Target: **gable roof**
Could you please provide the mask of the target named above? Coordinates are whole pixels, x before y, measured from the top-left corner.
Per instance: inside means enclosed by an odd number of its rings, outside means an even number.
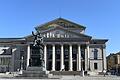
[[[51,21],[44,24],[40,25],[34,28],[36,29],[40,29],[41,30],[45,28],[45,26],[47,26],[53,23],[60,22],[58,21],[63,21],[71,24],[75,26],[75,28],[79,28],[85,30],[86,27],[85,27],[81,25],[68,20],[62,18],[58,18],[56,19]],[[73,28],[74,28],[74,27],[73,26]]]

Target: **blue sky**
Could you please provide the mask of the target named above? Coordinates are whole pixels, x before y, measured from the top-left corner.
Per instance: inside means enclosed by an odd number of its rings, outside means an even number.
[[[107,54],[120,51],[120,36],[119,38],[120,30],[120,0],[0,0],[0,36],[1,38],[6,37],[22,37],[31,34],[31,30],[32,32],[36,26],[41,24],[52,20],[61,16],[61,17],[75,22],[82,25],[86,26],[86,34],[93,36],[93,38],[105,38],[109,39],[108,43],[107,44]]]

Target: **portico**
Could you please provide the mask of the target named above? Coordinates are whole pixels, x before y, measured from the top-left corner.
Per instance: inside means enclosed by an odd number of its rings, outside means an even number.
[[[87,49],[87,44],[79,44],[71,43],[67,44],[65,43],[57,44],[59,43],[49,44],[51,43],[47,44],[45,42],[44,49],[44,55],[45,69],[49,71],[60,71],[64,70],[65,71],[81,71],[83,68],[85,71],[85,66],[88,66],[89,68],[89,65],[81,64],[83,63],[87,63],[85,64],[89,63],[89,60],[86,60],[85,62],[85,58],[82,58],[86,56],[88,57],[89,55],[89,53],[86,53],[85,52],[86,49],[87,51],[88,52],[89,52],[88,50],[90,49],[88,47]],[[28,51],[27,66],[29,63],[29,61],[28,61],[30,57],[30,47],[28,44]],[[82,54],[86,54],[87,55],[81,55],[81,52],[82,52]],[[81,50],[82,50],[84,51],[81,51]],[[86,69],[87,71],[87,68]]]

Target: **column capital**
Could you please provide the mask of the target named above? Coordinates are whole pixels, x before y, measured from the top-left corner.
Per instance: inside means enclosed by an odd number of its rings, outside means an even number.
[[[72,46],[74,44],[70,43],[68,45]]]
[[[81,46],[83,44],[77,44],[77,46]]]
[[[62,46],[65,44],[61,43],[62,44],[58,44]]]
[[[103,43],[102,48],[106,48],[106,45],[104,44]]]
[[[55,46],[57,44],[52,44],[50,45]]]
[[[90,44],[86,44],[86,46],[90,46]]]
[[[48,44],[45,43],[42,45],[46,46]]]

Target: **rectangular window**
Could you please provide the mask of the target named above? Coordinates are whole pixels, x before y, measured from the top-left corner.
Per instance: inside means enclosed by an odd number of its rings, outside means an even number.
[[[81,58],[84,59],[85,59],[85,49],[81,49]]]
[[[98,58],[98,51],[95,47],[94,52],[94,59],[97,60]]]
[[[97,63],[94,63],[94,69],[97,70],[98,68]]]

